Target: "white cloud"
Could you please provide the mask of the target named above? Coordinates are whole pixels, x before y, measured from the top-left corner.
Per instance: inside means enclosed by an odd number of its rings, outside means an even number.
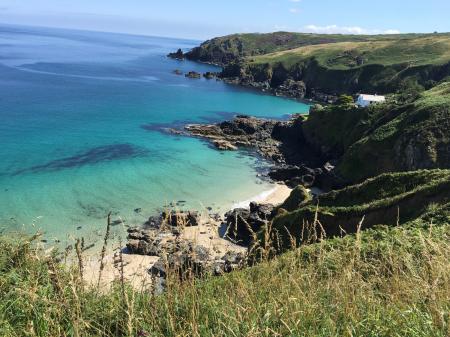
[[[295,14],[300,12],[300,9],[296,8],[290,8],[289,11],[290,12]]]
[[[393,29],[382,30],[378,29],[367,29],[357,26],[346,26],[330,25],[324,26],[310,25],[306,25],[302,30],[302,31],[310,33],[333,34],[397,34],[401,33],[397,30]]]
[[[289,0],[290,2],[297,3],[301,2],[301,0]]]

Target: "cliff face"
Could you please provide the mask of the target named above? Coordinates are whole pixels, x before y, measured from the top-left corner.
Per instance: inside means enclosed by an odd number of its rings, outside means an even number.
[[[232,79],[239,84],[256,87],[262,87],[276,91],[283,91],[282,86],[290,81],[302,82],[304,86],[303,94],[297,95],[300,97],[317,98],[321,100],[316,93],[336,96],[343,94],[355,94],[361,92],[384,94],[392,93],[411,86],[419,86],[426,89],[450,75],[450,62],[439,65],[423,65],[411,68],[408,64],[388,65],[382,65],[372,64],[350,69],[332,69],[322,66],[314,58],[296,64],[288,68],[281,63],[272,64],[266,63],[261,64],[243,63],[234,62],[225,66],[221,75],[224,79]]]
[[[242,41],[237,38],[233,38],[225,39],[218,38],[211,41],[207,41],[204,43],[185,54],[185,57],[190,60],[198,61],[216,64],[221,65],[229,64],[231,62],[235,61],[244,56],[243,49]]]
[[[390,171],[411,170],[429,168],[450,168],[450,86],[448,82],[423,94],[420,99],[397,110],[398,116],[375,129],[350,147],[343,157],[340,170],[344,176],[365,177],[355,171],[358,166],[364,168],[365,175],[376,174],[383,170]]]
[[[332,160],[336,165],[336,172],[347,183],[353,183],[386,172],[450,167],[450,91],[449,87],[450,71],[450,34],[375,36],[327,36],[278,32],[271,34],[254,34],[234,35],[210,40],[182,56],[190,59],[223,64],[221,77],[230,82],[254,87],[277,94],[298,98],[309,97],[328,102],[334,102],[340,94],[354,94],[361,92],[387,94],[398,93],[388,103],[364,109],[348,105],[337,105],[313,109],[308,119],[295,124],[296,143],[283,152],[289,164],[297,164],[308,147],[321,159]],[[285,128],[275,138],[289,145],[290,128]]]
[[[385,172],[406,171],[435,168],[450,168],[450,100],[450,83],[446,82],[421,94],[419,98],[409,103],[399,103],[393,102],[364,109],[351,106],[331,106],[323,108],[312,108],[307,122],[303,123],[302,130],[306,140],[310,146],[314,147],[326,157],[337,161],[337,171],[347,182],[356,182]]]

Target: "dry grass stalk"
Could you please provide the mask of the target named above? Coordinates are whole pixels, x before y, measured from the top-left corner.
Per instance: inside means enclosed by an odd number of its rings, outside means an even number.
[[[79,275],[81,282],[83,282],[84,264],[82,251],[80,238],[79,240],[78,238],[76,241],[75,247],[77,256],[78,263]]]
[[[60,298],[64,298],[60,280],[59,278],[58,271],[57,271],[53,257],[50,256],[47,261],[47,265],[51,283],[54,289]]]
[[[119,262],[120,282],[122,297],[124,307],[124,311],[126,319],[127,336],[132,337],[133,335],[133,316],[134,301],[133,298],[130,304],[130,302],[128,293],[126,289],[125,275],[124,270],[124,264],[122,248],[122,241],[120,238],[119,253]],[[134,296],[134,292],[132,292],[132,296]]]
[[[104,261],[109,238],[110,234],[111,220],[111,212],[109,212],[107,218],[107,226],[104,238],[103,246],[102,247],[100,260],[99,273],[97,285],[97,289],[98,287],[99,289],[103,270],[105,267],[105,263]]]

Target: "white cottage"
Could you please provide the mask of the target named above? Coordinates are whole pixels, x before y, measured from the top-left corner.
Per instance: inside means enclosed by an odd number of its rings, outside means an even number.
[[[385,96],[374,95],[360,94],[358,97],[356,104],[361,107],[366,107],[372,104],[377,103],[381,103],[386,101]]]

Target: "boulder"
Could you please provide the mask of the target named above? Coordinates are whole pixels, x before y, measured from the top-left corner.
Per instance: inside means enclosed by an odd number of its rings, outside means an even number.
[[[280,207],[280,208],[285,210],[291,212],[299,208],[312,199],[312,197],[309,191],[304,187],[300,185],[293,189],[289,196],[283,203]]]
[[[256,233],[259,231],[271,220],[274,206],[270,204],[260,204],[253,202],[250,205],[250,209],[241,208],[235,209],[225,214],[225,223],[227,227],[227,237],[238,244],[246,246],[250,245],[254,240]]]
[[[221,259],[222,262],[223,260],[223,268],[224,272],[228,273],[242,268],[247,264],[247,260],[245,255],[241,253],[232,252],[230,251],[225,254]]]
[[[302,99],[305,97],[306,93],[306,86],[304,82],[302,81],[296,81],[292,79],[286,79],[281,85],[277,87],[276,92],[279,95],[287,96],[289,97]]]
[[[165,278],[166,276],[166,265],[163,259],[161,257],[149,270],[149,272],[152,276],[157,277],[161,277]]]
[[[180,227],[178,226],[185,227],[198,226],[200,221],[200,216],[199,212],[195,211],[179,211],[173,210],[169,212],[164,211],[162,214],[163,223],[175,227]]]

